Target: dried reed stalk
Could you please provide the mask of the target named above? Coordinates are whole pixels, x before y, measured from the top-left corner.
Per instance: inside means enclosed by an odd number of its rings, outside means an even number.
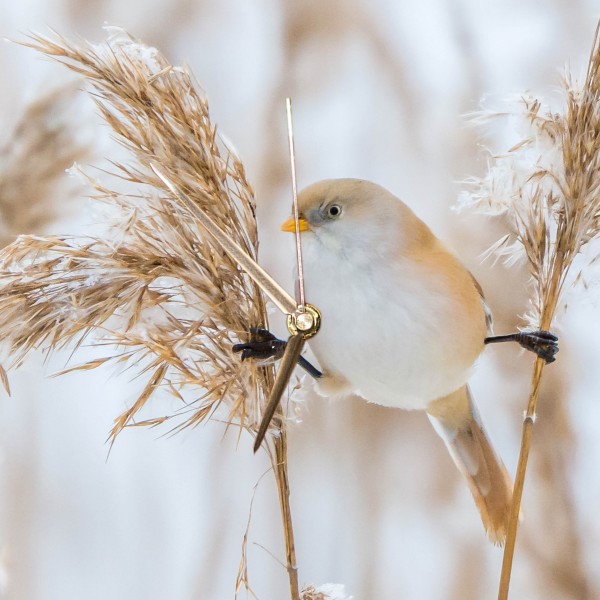
[[[258,247],[253,194],[240,160],[220,137],[211,121],[207,101],[199,95],[187,70],[171,66],[156,49],[145,46],[119,30],[113,30],[106,43],[98,45],[33,35],[26,45],[60,62],[84,78],[104,120],[130,156],[127,163],[113,162],[114,183],[127,188],[127,194],[90,179],[96,191],[95,199],[114,214],[107,236],[88,238],[68,236],[22,236],[0,253],[0,311],[4,314],[0,333],[10,347],[12,366],[18,365],[36,348],[51,350],[88,345],[108,349],[104,356],[64,371],[95,368],[108,363],[134,370],[147,383],[137,400],[116,420],[110,435],[111,444],[125,427],[158,424],[175,417],[175,430],[194,426],[225,409],[225,421],[255,434],[258,418],[273,381],[273,368],[240,361],[230,350],[233,343],[247,341],[249,328],[268,325],[265,303],[259,289],[220,248],[204,238],[202,227],[179,199],[172,196],[150,167],[157,163],[164,174],[255,259]],[[285,426],[280,411],[273,425],[275,432],[268,447],[277,483],[283,522],[291,598],[299,600],[299,594],[290,507]],[[159,389],[172,394],[181,405],[171,416],[143,416],[149,398]]]
[[[530,267],[532,296],[528,322],[536,328],[550,330],[565,284],[572,279],[578,282],[581,272],[575,259],[600,235],[600,23],[595,36],[585,82],[579,87],[568,74],[565,78],[566,106],[562,113],[555,113],[543,108],[541,101],[530,97],[521,98],[521,119],[526,131],[521,140],[505,153],[492,159],[490,170],[485,179],[472,181],[477,185],[469,197],[470,202],[494,214],[505,214],[512,222],[514,230],[492,248],[511,262],[524,252]],[[508,596],[521,501],[531,445],[544,362],[539,357],[534,364],[530,393],[523,425],[521,444],[498,596],[502,600]]]

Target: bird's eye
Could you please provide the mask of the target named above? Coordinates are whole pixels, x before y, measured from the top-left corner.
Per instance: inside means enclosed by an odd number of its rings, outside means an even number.
[[[340,206],[336,204],[331,204],[327,209],[327,213],[329,217],[334,218],[338,217],[341,214],[342,210]]]

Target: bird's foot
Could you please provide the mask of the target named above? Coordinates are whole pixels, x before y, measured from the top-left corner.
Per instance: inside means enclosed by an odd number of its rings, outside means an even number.
[[[250,342],[236,344],[231,348],[235,354],[241,352],[241,360],[253,359],[265,362],[271,359],[278,360],[282,358],[287,344],[285,340],[280,339],[264,328],[250,328]],[[314,378],[318,379],[322,377],[322,372],[318,369],[301,355],[298,360],[298,365],[302,367],[306,372]]]
[[[543,359],[548,363],[554,362],[556,353],[559,351],[558,340],[557,336],[547,331],[539,330],[537,331],[524,331],[518,333],[516,341],[524,348],[533,352],[539,357]]]
[[[509,335],[489,337],[485,339],[485,344],[509,341],[515,341],[520,344],[523,348],[533,352],[547,363],[551,363],[555,361],[555,355],[559,350],[558,341],[558,337],[550,332],[542,330],[536,331],[524,331]]]
[[[260,328],[250,328],[250,341],[246,343],[241,343],[233,345],[232,350],[235,354],[241,352],[241,360],[253,359],[263,361],[273,358],[278,361],[283,355],[287,342],[283,340],[279,339],[266,329]]]

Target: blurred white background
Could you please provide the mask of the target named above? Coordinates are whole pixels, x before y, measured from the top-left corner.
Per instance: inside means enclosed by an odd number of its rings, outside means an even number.
[[[490,4],[470,0],[374,1],[172,0],[31,0],[0,3],[0,36],[20,41],[30,31],[103,40],[103,23],[120,26],[159,49],[175,64],[187,63],[210,98],[213,118],[239,150],[258,197],[262,263],[291,286],[292,241],[277,228],[289,211],[289,178],[283,97],[294,97],[299,186],[327,177],[348,176],[375,180],[401,197],[453,247],[481,281],[496,317],[496,332],[513,331],[526,307],[525,273],[479,260],[480,253],[502,233],[501,226],[481,217],[450,212],[465,177],[483,172],[486,158],[462,115],[506,96],[529,90],[556,98],[565,64],[577,75],[584,71],[600,11],[599,0],[499,0]],[[47,376],[65,364],[68,354],[46,363],[39,355],[11,375],[12,397],[0,397],[0,598],[27,600],[231,599],[254,486],[269,465],[264,455],[253,456],[249,438],[238,441],[215,422],[170,438],[165,430],[130,430],[122,433],[110,454],[106,439],[114,418],[135,395],[137,383],[102,370],[52,379]],[[290,426],[290,470],[300,578],[302,584],[343,583],[356,600],[454,600],[495,598],[502,556],[486,539],[468,491],[424,415],[385,409],[354,398],[333,403],[309,396],[300,423]],[[524,500],[524,521],[518,542],[511,597],[519,600],[600,598],[600,477],[600,396],[597,286],[588,293],[573,294],[557,331],[562,335],[560,360],[547,371]],[[514,474],[532,359],[512,347],[491,347],[481,359],[472,386],[489,433]],[[0,45],[0,145],[6,143],[29,102],[69,80],[67,71],[22,46]],[[288,593],[274,480],[267,474],[258,485],[250,530],[249,578],[260,600],[282,600]],[[92,144],[90,164],[115,151],[100,120],[85,105],[73,112],[77,139]],[[65,232],[84,231],[95,217],[87,201],[67,202],[67,182],[63,201],[58,193],[60,219],[46,229]],[[40,200],[23,192],[23,207]]]

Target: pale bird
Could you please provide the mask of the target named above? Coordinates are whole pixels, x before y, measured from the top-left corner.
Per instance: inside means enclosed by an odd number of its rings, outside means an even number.
[[[379,185],[358,179],[339,179],[318,182],[303,190],[298,198],[307,301],[318,308],[322,315],[322,330],[308,342],[323,370],[323,377],[317,381],[323,394],[357,393],[370,402],[389,407],[425,410],[435,430],[444,441],[457,467],[466,479],[490,539],[501,544],[505,537],[512,493],[512,483],[505,467],[491,445],[467,385],[474,363],[482,352],[491,321],[480,287],[471,274],[418,217],[404,203]],[[291,219],[281,227],[286,231],[295,231],[295,221]]]

